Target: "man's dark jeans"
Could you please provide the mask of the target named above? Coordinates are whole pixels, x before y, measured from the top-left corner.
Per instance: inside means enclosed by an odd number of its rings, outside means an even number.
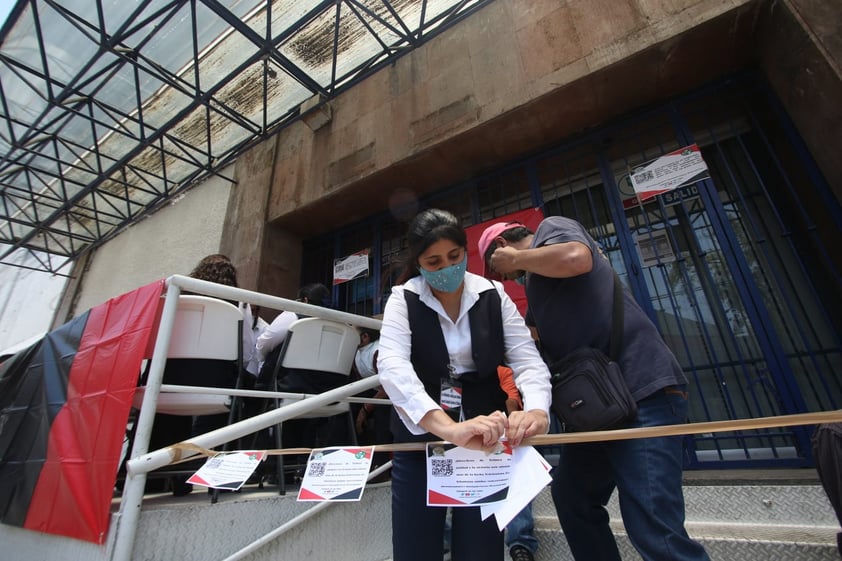
[[[684,527],[684,501],[682,487],[682,436],[578,444],[562,446],[558,465],[553,474],[552,493],[558,516],[573,555],[577,561],[621,561],[620,555],[609,523],[609,514],[604,508],[616,486],[619,493],[619,502],[624,523],[631,542],[645,561],[710,561],[701,545],[689,538]],[[638,402],[639,412],[631,427],[641,427],[686,423],[688,405],[684,386],[665,388]]]

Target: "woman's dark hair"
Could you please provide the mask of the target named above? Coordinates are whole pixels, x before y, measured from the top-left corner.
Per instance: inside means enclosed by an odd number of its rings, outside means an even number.
[[[306,298],[307,302],[311,304],[324,307],[328,306],[331,300],[331,292],[325,285],[318,283],[311,283],[300,288],[297,295],[297,299],[302,301]]]
[[[205,257],[196,265],[188,277],[233,287],[238,287],[236,269],[228,257],[221,254],[213,254]],[[235,306],[239,306],[239,302],[232,300],[224,300]],[[182,291],[182,294],[187,295],[195,294],[189,291]]]
[[[358,327],[358,331],[361,337],[364,333],[365,334],[369,335],[370,341],[373,342],[379,339],[380,335],[380,331],[376,329],[362,327]]]
[[[236,270],[229,258],[221,254],[213,254],[205,257],[196,265],[189,275],[190,277],[215,283],[234,287],[238,287],[237,280]]]
[[[454,215],[447,211],[439,209],[428,209],[418,214],[410,223],[407,234],[408,252],[403,272],[395,284],[401,284],[414,277],[419,275],[418,264],[419,256],[433,244],[442,239],[446,239],[452,241],[458,245],[467,248],[467,237],[465,232]]]

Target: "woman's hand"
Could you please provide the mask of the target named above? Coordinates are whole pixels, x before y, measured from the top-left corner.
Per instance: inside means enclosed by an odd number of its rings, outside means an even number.
[[[445,413],[441,410],[431,410],[419,423],[423,428],[449,442],[465,448],[490,451],[494,450],[499,440],[506,430],[506,415],[498,410],[487,416],[483,415],[461,422],[455,422]]]
[[[508,425],[506,434],[509,444],[513,447],[519,446],[524,439],[533,436],[547,433],[549,426],[549,420],[547,415],[543,410],[537,409],[526,411],[517,411],[512,413],[508,419]]]
[[[497,411],[487,416],[478,416],[468,420],[453,424],[452,433],[447,437],[448,441],[465,448],[490,451],[494,450],[499,440],[506,431],[506,417],[502,412]]]

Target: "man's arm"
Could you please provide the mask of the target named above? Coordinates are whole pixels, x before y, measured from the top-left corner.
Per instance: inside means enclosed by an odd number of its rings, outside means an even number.
[[[503,274],[521,270],[553,278],[567,278],[581,275],[591,271],[593,264],[593,258],[589,246],[576,241],[547,245],[538,248],[518,249],[510,245],[503,247],[498,247],[491,256],[490,265],[497,272]]]

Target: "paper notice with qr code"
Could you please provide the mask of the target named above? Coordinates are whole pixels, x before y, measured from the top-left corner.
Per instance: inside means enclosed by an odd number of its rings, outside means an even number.
[[[241,451],[239,452],[221,453],[209,458],[203,466],[186,481],[189,483],[214,488],[236,490],[240,488],[252,474],[261,461],[265,458],[265,451]]]
[[[682,186],[709,178],[708,167],[703,159],[698,145],[694,144],[675,150],[656,159],[636,169],[630,175],[630,180],[639,201],[644,201]]]
[[[300,488],[297,501],[357,501],[361,499],[370,468],[374,447],[332,447],[311,451]]]
[[[512,462],[512,449],[505,443],[501,442],[499,450],[489,454],[483,451],[471,450],[448,443],[429,443],[426,448],[427,462],[427,506],[474,506],[504,501],[508,495]]]

